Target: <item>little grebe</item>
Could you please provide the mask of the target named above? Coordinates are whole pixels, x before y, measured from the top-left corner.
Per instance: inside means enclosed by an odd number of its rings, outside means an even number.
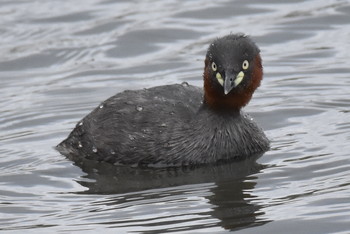
[[[258,154],[262,154],[269,149],[269,141],[260,127],[246,114],[240,110],[249,102],[254,92],[260,84],[263,74],[262,64],[259,49],[249,37],[241,34],[231,34],[215,40],[209,47],[205,59],[204,76],[204,96],[200,88],[185,83],[181,84],[160,86],[142,90],[126,91],[119,93],[105,101],[79,122],[67,138],[56,147],[62,154],[75,158],[84,158],[118,164],[124,164],[136,166],[171,166],[192,165],[221,162],[244,158]]]

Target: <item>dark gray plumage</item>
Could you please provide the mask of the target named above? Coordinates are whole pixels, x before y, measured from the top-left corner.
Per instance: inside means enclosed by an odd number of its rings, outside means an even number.
[[[248,115],[234,111],[213,112],[202,104],[203,94],[200,88],[185,84],[183,85],[169,85],[134,91],[125,91],[110,98],[104,102],[81,121],[77,125],[68,138],[58,145],[58,150],[65,155],[122,164],[157,166],[176,166],[219,162],[242,158],[266,151],[269,147],[269,142],[262,131],[251,119]]]
[[[75,159],[85,158],[100,161],[104,161],[117,164],[157,166],[173,166],[206,164],[241,159],[254,155],[263,153],[269,149],[269,142],[264,133],[249,116],[242,112],[241,108],[248,103],[263,77],[262,61],[259,53],[259,49],[250,38],[241,34],[232,34],[216,39],[209,47],[205,60],[204,75],[204,92],[199,88],[186,84],[161,86],[148,89],[122,92],[108,99],[79,122],[68,138],[58,145],[57,149],[63,154]]]

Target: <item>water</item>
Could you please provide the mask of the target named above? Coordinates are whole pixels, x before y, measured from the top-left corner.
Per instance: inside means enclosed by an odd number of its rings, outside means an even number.
[[[342,0],[280,1],[200,1],[123,1],[81,0],[71,1],[17,0],[1,2],[0,15],[0,222],[0,230],[6,233],[90,232],[119,233],[129,232],[160,233],[170,232],[183,233],[223,233],[233,230],[242,233],[348,233],[350,229],[350,143],[350,100],[349,95],[350,75],[350,2]],[[164,84],[187,82],[201,87],[204,54],[209,42],[215,38],[231,32],[244,32],[252,36],[260,47],[264,63],[265,78],[250,104],[245,108],[261,125],[272,142],[272,149],[261,158],[219,167],[207,167],[195,170],[145,170],[89,164],[75,165],[52,148],[65,138],[77,122],[105,99],[125,89],[136,89]]]

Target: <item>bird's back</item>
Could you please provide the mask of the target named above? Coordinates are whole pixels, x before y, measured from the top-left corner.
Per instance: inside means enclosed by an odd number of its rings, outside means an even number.
[[[165,156],[161,156],[164,147],[166,147],[166,142],[183,126],[190,123],[201,105],[203,98],[203,94],[200,88],[183,83],[184,84],[160,86],[148,89],[132,91],[128,90],[111,97],[102,103],[83,119],[76,126],[67,139],[60,143],[57,147],[59,151],[65,155],[115,163],[128,164],[142,164],[155,163]]]

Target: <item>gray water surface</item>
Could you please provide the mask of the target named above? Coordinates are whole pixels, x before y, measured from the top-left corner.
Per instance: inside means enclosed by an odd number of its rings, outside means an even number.
[[[350,229],[350,78],[350,2],[345,0],[235,1],[181,1],[177,0],[121,1],[104,0],[44,1],[15,0],[0,2],[0,227],[0,231],[20,233],[84,232],[123,233],[127,232],[146,233],[224,233],[232,230],[241,233],[349,233]],[[202,87],[203,60],[208,45],[214,38],[230,33],[243,32],[251,36],[260,47],[265,74],[262,84],[245,110],[259,122],[272,142],[272,149],[260,158],[226,165],[205,167],[194,170],[182,169],[141,169],[89,163],[75,164],[52,148],[66,137],[77,122],[105,99],[126,89],[140,89],[159,85],[186,82]]]

